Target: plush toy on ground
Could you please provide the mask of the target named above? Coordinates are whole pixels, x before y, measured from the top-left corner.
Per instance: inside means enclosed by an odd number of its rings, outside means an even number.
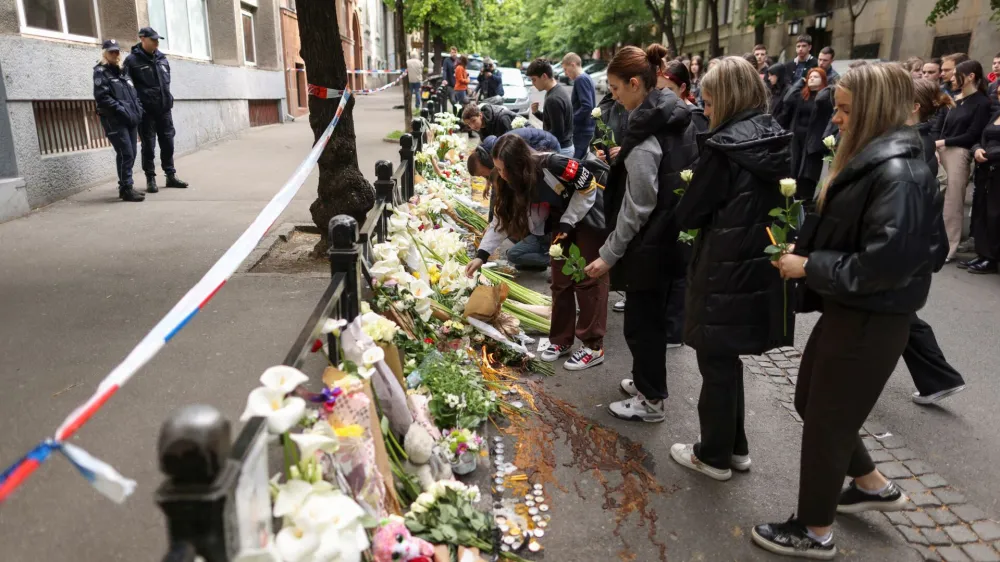
[[[393,516],[383,522],[376,531],[373,538],[373,548],[374,562],[434,562],[434,547],[427,541],[411,535],[402,518]]]
[[[426,428],[417,423],[412,423],[406,434],[404,442],[404,449],[408,457],[403,466],[405,472],[417,477],[422,491],[427,491],[437,481],[451,479],[453,475],[449,463],[441,457],[439,453],[435,452],[435,441]]]

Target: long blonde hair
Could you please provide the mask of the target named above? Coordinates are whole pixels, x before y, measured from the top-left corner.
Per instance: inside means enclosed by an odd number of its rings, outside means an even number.
[[[119,55],[117,61],[113,63],[109,60],[107,51],[102,51],[100,62],[100,64],[107,66],[116,66],[121,68],[122,60],[123,58],[119,52]]]
[[[709,128],[714,129],[738,113],[750,109],[756,109],[762,112],[767,111],[770,96],[756,69],[747,61],[741,57],[730,56],[719,59],[717,64],[710,69],[701,80],[701,91],[708,94],[712,99],[712,113]]]
[[[821,207],[828,187],[852,159],[873,140],[893,130],[906,124],[912,112],[915,99],[914,81],[909,73],[897,64],[876,63],[857,66],[841,76],[837,85],[837,92],[846,91],[852,95],[850,123],[847,129],[842,132],[828,178],[821,190],[819,197]]]

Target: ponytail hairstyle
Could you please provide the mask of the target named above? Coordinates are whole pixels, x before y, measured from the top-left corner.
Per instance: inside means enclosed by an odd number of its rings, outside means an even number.
[[[661,75],[675,84],[684,91],[678,96],[691,103],[695,103],[695,99],[691,92],[691,87],[690,72],[686,66],[681,62],[675,60],[666,63],[666,69]]]
[[[494,212],[501,230],[508,235],[517,238],[523,238],[530,234],[528,212],[536,191],[536,183],[540,164],[527,143],[519,135],[502,135],[497,141],[492,150],[492,160],[502,162],[508,180],[498,174]]]
[[[955,69],[955,79],[960,90],[964,88],[966,76],[970,74],[975,74],[975,85],[977,90],[981,93],[986,93],[987,89],[987,81],[983,71],[982,65],[976,60],[967,60],[958,63]]]
[[[908,72],[898,64],[874,63],[859,66],[848,71],[838,81],[837,90],[844,90],[852,94],[852,112],[849,127],[843,131],[831,167],[828,179],[821,189],[817,204],[822,208],[827,189],[848,163],[872,141],[890,131],[906,124],[912,114],[915,97],[914,81]]]
[[[663,67],[666,50],[662,45],[654,44],[646,51],[634,46],[628,46],[619,50],[612,59],[608,67],[608,73],[616,76],[623,81],[627,82],[636,77],[648,90],[655,89],[657,74]]]
[[[914,80],[915,96],[915,102],[920,106],[918,112],[918,119],[920,123],[927,122],[941,107],[954,107],[954,102],[950,96],[942,91],[934,81],[927,79]]]

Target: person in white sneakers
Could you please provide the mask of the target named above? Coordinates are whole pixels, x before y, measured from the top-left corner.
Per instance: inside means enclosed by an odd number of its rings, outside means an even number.
[[[562,272],[566,262],[563,257],[578,251],[586,261],[596,258],[604,238],[604,216],[601,192],[607,165],[592,156],[583,162],[554,153],[535,153],[521,136],[507,134],[500,137],[493,146],[492,159],[498,175],[493,219],[484,234],[475,258],[467,267],[467,274],[472,275],[504,239],[510,236],[521,238],[530,233],[542,235],[549,226],[553,231],[553,244],[550,249],[552,309],[549,347],[542,352],[540,359],[551,362],[572,353],[563,366],[568,370],[582,370],[604,363],[603,341],[607,322],[608,284],[607,276],[577,280]],[[584,345],[573,353],[571,349],[576,337]]]
[[[679,172],[691,167],[697,157],[696,131],[688,105],[669,89],[657,89],[657,72],[665,67],[666,48],[653,44],[645,51],[633,46],[622,48],[608,66],[608,84],[616,98],[630,112],[628,128],[605,191],[606,217],[610,234],[599,251],[600,257],[587,266],[586,271],[593,279],[610,274],[614,290],[626,290],[624,335],[633,358],[632,377],[621,382],[621,388],[632,396],[609,405],[609,413],[621,419],[660,423],[665,419],[665,401],[667,397],[666,356],[668,337],[668,304],[672,281],[683,275],[685,268],[684,253],[678,242],[679,230],[673,211],[677,201],[676,191],[685,186]]]

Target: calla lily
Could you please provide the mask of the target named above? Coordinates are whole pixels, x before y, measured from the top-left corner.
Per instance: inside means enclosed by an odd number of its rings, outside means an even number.
[[[279,491],[274,503],[273,513],[274,517],[278,518],[293,514],[300,508],[307,498],[313,491],[313,485],[303,480],[290,480],[286,483],[278,486]]]
[[[329,453],[335,452],[338,448],[338,440],[330,436],[312,432],[291,434],[290,437],[300,449],[300,457],[306,459],[313,458],[318,451],[323,451]]]
[[[352,523],[342,528],[334,526],[328,528],[321,537],[319,547],[315,553],[314,559],[319,561],[342,562],[361,562],[362,554],[369,546],[368,538],[363,526],[356,520]]]
[[[259,380],[268,389],[279,390],[284,394],[288,394],[300,385],[308,380],[308,377],[299,370],[289,366],[279,365],[266,369]]]
[[[376,371],[374,367],[358,366],[357,371],[357,376],[365,380],[370,379],[374,375]]]
[[[319,533],[307,531],[292,525],[285,525],[276,536],[276,546],[283,562],[301,562],[312,560],[312,556],[319,546],[321,537]]]
[[[384,351],[379,347],[375,346],[367,349],[363,352],[362,361],[365,366],[370,366],[374,365],[378,362],[384,360],[385,356]]]
[[[331,333],[334,335],[339,337],[340,330],[348,324],[347,320],[341,319],[328,318],[324,324],[322,331],[324,333]]]
[[[321,531],[330,526],[338,528],[344,528],[364,516],[364,512],[360,506],[349,497],[338,491],[312,493],[306,500],[302,506],[294,516],[294,521],[297,526],[303,529]]]
[[[267,418],[269,432],[273,434],[280,434],[286,432],[300,421],[305,413],[306,405],[302,398],[294,397],[286,397],[286,393],[279,389],[261,387],[252,391],[248,396],[246,408],[241,417],[242,422],[256,416]]]

